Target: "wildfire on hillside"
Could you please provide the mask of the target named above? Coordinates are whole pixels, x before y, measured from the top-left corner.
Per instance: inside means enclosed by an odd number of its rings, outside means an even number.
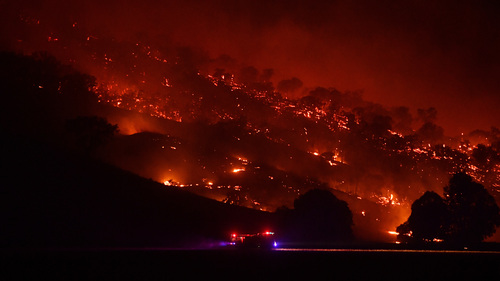
[[[69,24],[65,33],[54,31],[34,17],[20,16],[18,22],[27,28],[36,26],[44,38],[40,44],[46,49],[56,54],[66,63],[74,65],[96,77],[96,83],[92,89],[100,103],[153,118],[149,119],[125,114],[109,113],[108,119],[118,124],[124,134],[118,138],[106,154],[107,160],[121,167],[170,186],[176,186],[230,204],[235,204],[262,210],[273,211],[283,205],[291,207],[296,197],[312,188],[328,188],[347,198],[351,207],[360,220],[372,220],[377,225],[384,215],[370,210],[366,206],[372,203],[389,213],[408,214],[409,205],[427,190],[440,191],[453,173],[464,171],[486,186],[498,201],[500,197],[500,167],[499,150],[500,132],[491,129],[488,142],[472,144],[465,136],[432,138],[418,130],[407,132],[398,131],[404,124],[397,111],[365,101],[355,92],[342,93],[335,89],[313,88],[302,98],[289,98],[261,74],[246,80],[233,68],[221,69],[215,60],[205,59],[196,62],[196,54],[182,49],[156,47],[146,41],[120,41],[86,31],[77,21]],[[29,50],[28,40],[20,37],[15,44],[19,48]],[[392,229],[403,221],[392,221],[388,224]]]

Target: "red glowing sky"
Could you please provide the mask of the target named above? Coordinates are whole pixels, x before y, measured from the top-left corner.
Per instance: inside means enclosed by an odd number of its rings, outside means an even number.
[[[496,18],[500,8],[498,4],[450,1],[361,1],[225,1],[157,1],[153,0],[133,1],[70,1],[48,0],[19,4],[50,21],[71,20],[117,38],[129,39],[140,34],[161,42],[167,38],[173,42],[204,50],[213,58],[225,53],[245,64],[262,68],[275,68],[275,82],[295,76],[300,78],[306,87],[330,86],[343,90],[363,90],[365,99],[389,106],[407,105],[413,110],[435,106],[438,110],[438,123],[444,127],[446,134],[451,135],[500,125],[500,53],[500,24]]]

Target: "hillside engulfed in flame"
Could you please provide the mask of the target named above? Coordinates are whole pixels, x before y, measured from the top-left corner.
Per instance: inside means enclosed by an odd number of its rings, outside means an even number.
[[[298,99],[289,99],[286,94],[301,88],[290,79],[276,85],[271,82],[272,69],[262,70],[239,64],[232,58],[224,56],[214,59],[192,49],[153,45],[146,40],[120,41],[84,30],[76,21],[58,31],[51,30],[35,18],[18,16],[18,24],[31,33],[37,31],[38,38],[21,36],[12,44],[14,49],[32,52],[35,45],[56,55],[60,60],[96,77],[97,82],[93,90],[100,102],[124,110],[110,110],[105,116],[111,123],[118,123],[121,133],[100,156],[115,165],[168,185],[174,185],[216,200],[271,212],[284,205],[290,207],[297,196],[313,188],[331,188],[339,198],[347,201],[355,216],[355,224],[390,229],[407,219],[410,204],[428,189],[440,193],[453,173],[464,171],[485,185],[498,202],[500,198],[500,130],[478,131],[457,137],[446,137],[436,122],[436,112],[432,108],[419,110],[419,117],[413,117],[406,107],[388,108],[365,101],[357,91],[344,93],[332,88],[304,89],[306,95]]]

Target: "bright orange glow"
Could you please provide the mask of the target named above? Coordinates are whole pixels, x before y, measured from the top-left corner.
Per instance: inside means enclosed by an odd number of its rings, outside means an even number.
[[[245,168],[236,168],[231,171],[234,173],[244,172],[245,170]]]
[[[244,163],[248,163],[248,159],[242,157],[238,157],[238,160],[244,162]]]

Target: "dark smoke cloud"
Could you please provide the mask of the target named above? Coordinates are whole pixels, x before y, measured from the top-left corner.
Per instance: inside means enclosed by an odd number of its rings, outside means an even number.
[[[290,77],[299,77],[306,87],[334,87],[342,91],[363,89],[365,99],[390,106],[409,106],[413,113],[419,108],[435,107],[440,113],[438,121],[450,135],[471,131],[476,128],[487,129],[492,125],[498,126],[500,97],[496,94],[500,89],[500,40],[497,16],[500,9],[496,2],[418,1],[227,1],[161,1],[72,1],[49,0],[43,1],[0,2],[3,11],[23,10],[41,20],[58,26],[62,23],[77,23],[82,26],[114,37],[119,40],[145,38],[160,45],[166,41],[205,50],[212,59],[226,54],[246,65],[259,69],[274,68],[272,80],[275,84]],[[9,23],[3,22],[2,33],[9,33]]]

